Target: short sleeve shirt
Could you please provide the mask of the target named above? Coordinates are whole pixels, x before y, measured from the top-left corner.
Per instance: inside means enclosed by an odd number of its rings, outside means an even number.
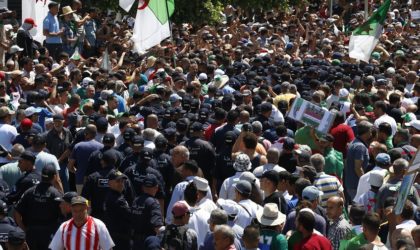
[[[46,30],[51,33],[56,33],[60,31],[60,27],[59,22],[57,16],[53,16],[49,11],[43,22],[43,29]],[[62,41],[61,37],[57,36],[51,37],[52,36],[47,36],[45,42],[49,44],[60,44],[63,42]]]
[[[347,162],[345,170],[345,187],[348,188],[353,189],[357,189],[358,180],[359,178],[356,174],[355,169],[354,171],[355,160],[361,160],[363,169],[366,170],[367,167],[369,162],[369,155],[367,146],[359,139],[357,137],[351,144],[349,147],[347,157]]]

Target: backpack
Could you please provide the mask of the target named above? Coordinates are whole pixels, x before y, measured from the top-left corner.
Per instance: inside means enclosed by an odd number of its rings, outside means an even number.
[[[186,233],[188,229],[187,225],[180,226],[174,225],[173,224],[167,226],[164,232],[164,234],[162,238],[161,245],[164,249],[169,250],[182,250],[186,249],[187,245],[187,238]]]

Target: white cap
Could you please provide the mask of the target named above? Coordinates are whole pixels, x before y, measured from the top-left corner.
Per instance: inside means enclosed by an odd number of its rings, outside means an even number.
[[[349,95],[349,91],[347,89],[343,88],[339,90],[339,97],[342,98],[347,97]]]
[[[198,78],[200,81],[203,80],[207,80],[208,78],[207,74],[205,73],[200,73],[198,77]]]
[[[205,179],[200,177],[197,177],[197,176],[193,178],[193,181],[199,191],[207,191],[209,186],[208,183],[209,182]]]
[[[420,130],[420,121],[418,120],[414,120],[408,123],[405,123],[405,126],[408,127],[413,127],[417,130]]]
[[[89,77],[84,77],[86,78],[83,78],[82,82],[82,86],[85,87],[86,87],[90,84],[88,83],[95,81],[93,79]]]
[[[220,69],[216,69],[214,73],[214,76],[220,75],[220,76],[225,74],[225,72],[224,71]]]
[[[28,108],[24,110],[24,113],[26,117],[32,116],[32,115],[36,113],[40,113],[42,110],[41,108],[29,107]]]
[[[232,200],[230,200],[219,198],[217,201],[217,205],[229,215],[237,215],[239,210],[238,209],[238,204]]]
[[[14,45],[10,47],[9,52],[11,54],[13,54],[19,51],[21,51],[25,50],[17,45]]]
[[[395,68],[391,67],[389,67],[388,69],[387,67],[386,73],[389,74],[394,75],[396,73]]]
[[[371,186],[380,187],[382,186],[384,177],[384,172],[380,170],[373,170],[370,172],[369,179],[369,183]]]

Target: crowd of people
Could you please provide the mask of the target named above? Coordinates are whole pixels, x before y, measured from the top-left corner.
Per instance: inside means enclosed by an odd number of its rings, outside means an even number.
[[[420,112],[418,108],[420,92],[420,23],[414,13],[418,1],[393,1],[378,43],[368,63],[349,58],[348,45],[352,30],[364,23],[382,1],[369,1],[369,14],[364,13],[363,1],[337,1],[330,14],[327,1],[310,0],[306,7],[279,11],[246,11],[228,4],[221,15],[222,21],[214,26],[197,27],[192,24],[171,24],[171,37],[144,53],[134,52],[131,38],[135,21],[133,17],[86,6],[79,0],[74,0],[66,7],[49,0],[48,14],[43,21],[44,43],[34,40],[31,31],[38,26],[34,19],[26,18],[20,25],[13,10],[0,9],[0,200],[0,249],[62,250],[85,249],[157,249],[274,250],[327,249],[420,249],[420,177],[414,173],[414,184],[406,190],[407,199],[396,205],[402,182],[420,145]],[[298,97],[333,113],[334,120],[328,133],[321,133],[312,126],[290,118],[287,112]]]

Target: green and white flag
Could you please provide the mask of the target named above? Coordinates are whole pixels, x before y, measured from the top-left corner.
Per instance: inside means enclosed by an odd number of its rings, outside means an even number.
[[[137,53],[144,53],[148,49],[156,45],[160,44],[161,41],[171,36],[169,20],[174,11],[174,0],[140,0],[138,7],[132,40],[134,43],[134,48]],[[120,0],[119,3],[121,7],[127,11],[129,10],[134,2],[134,0]]]
[[[366,22],[354,30],[350,38],[349,47],[349,56],[352,58],[367,62],[369,61],[371,54],[378,42],[379,38],[382,33],[384,21],[385,21],[391,2],[391,0],[386,0],[373,14]]]

